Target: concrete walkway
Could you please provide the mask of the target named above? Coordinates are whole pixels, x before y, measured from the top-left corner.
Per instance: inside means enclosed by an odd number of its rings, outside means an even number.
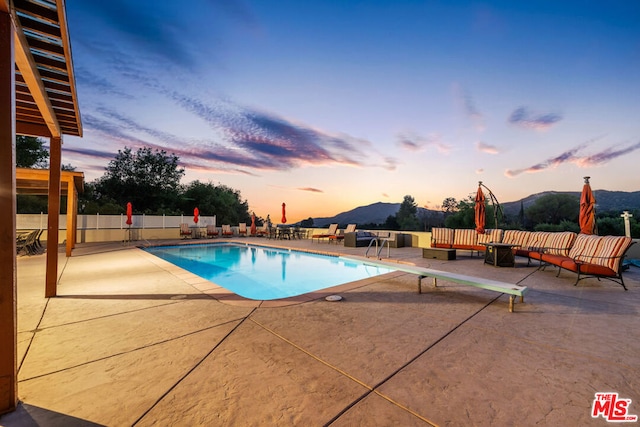
[[[624,275],[629,292],[613,282],[588,279],[573,287],[575,275],[564,270],[558,279],[553,268],[542,271],[518,258],[516,268],[495,268],[463,251],[454,262],[422,259],[420,248],[391,249],[391,259],[437,269],[520,284],[530,287],[524,303],[517,303],[513,314],[508,312],[508,295],[446,282],[417,294],[415,274],[393,273],[286,301],[262,303],[243,299],[136,248],[113,244],[80,244],[71,258],[60,257],[60,276],[57,298],[44,299],[45,256],[18,258],[19,394],[22,403],[17,411],[0,417],[1,426],[128,426],[132,425],[211,426],[405,426],[608,425],[604,418],[590,417],[595,392],[617,392],[620,398],[631,399],[628,414],[640,416],[640,269],[633,267]],[[363,255],[366,249],[306,241],[276,242],[290,247]],[[339,293],[344,300],[330,303],[324,296]],[[269,240],[246,238],[241,242],[277,243]]]

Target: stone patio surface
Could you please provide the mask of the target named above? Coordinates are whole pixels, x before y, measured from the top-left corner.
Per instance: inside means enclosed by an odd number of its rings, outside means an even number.
[[[629,291],[610,281],[587,279],[574,286],[575,274],[550,268],[543,270],[519,257],[515,268],[498,268],[485,264],[480,256],[458,251],[458,260],[444,261],[422,258],[421,248],[392,248],[390,260],[529,286],[524,303],[517,300],[514,313],[509,313],[507,295],[441,280],[434,289],[425,278],[422,295],[417,293],[417,275],[396,272],[286,300],[266,302],[247,300],[136,248],[118,243],[79,244],[71,258],[60,257],[58,297],[44,299],[45,255],[18,258],[18,346],[20,407],[0,418],[2,426],[323,426],[609,426],[603,416],[591,418],[595,392],[617,392],[620,399],[631,399],[627,415],[640,415],[640,269],[633,266],[623,275]],[[246,238],[241,241],[363,256],[366,249],[306,240],[286,241]],[[326,295],[342,295],[342,301],[329,302]]]

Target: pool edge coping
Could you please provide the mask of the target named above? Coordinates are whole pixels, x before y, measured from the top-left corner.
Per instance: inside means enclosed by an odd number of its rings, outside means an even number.
[[[300,249],[283,246],[251,243],[232,238],[228,240],[218,242],[186,241],[169,244],[165,243],[151,244],[147,246],[138,245],[134,247],[142,256],[157,266],[201,292],[220,302],[228,305],[253,308],[273,308],[291,306],[324,299],[328,296],[357,289],[372,284],[368,282],[375,282],[388,279],[389,275],[406,274],[400,271],[394,271],[377,276],[362,279],[333,286],[291,297],[269,300],[253,300],[239,295],[209,280],[203,278],[155,255],[143,249],[151,247],[192,245],[201,244],[226,244],[231,243],[246,246],[254,246],[285,250],[291,252],[300,252],[335,257],[363,262],[369,262],[375,266],[375,262],[366,258],[355,256],[347,256],[336,252],[312,250],[304,248]]]

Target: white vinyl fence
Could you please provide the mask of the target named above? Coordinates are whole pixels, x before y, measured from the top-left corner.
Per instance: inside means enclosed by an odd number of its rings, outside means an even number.
[[[188,216],[182,215],[178,216],[154,215],[132,215],[132,221],[131,228],[140,229],[155,229],[178,228],[180,223],[187,223],[191,226],[195,226],[192,215]],[[77,230],[84,230],[126,229],[130,227],[126,222],[127,218],[125,214],[117,215],[77,215]],[[18,230],[47,229],[47,214],[42,213],[40,214],[18,214],[16,218]],[[212,216],[200,216],[197,225],[204,228],[208,225],[216,225],[216,215]],[[60,215],[60,221],[59,226],[60,230],[66,230],[67,220],[66,215]]]

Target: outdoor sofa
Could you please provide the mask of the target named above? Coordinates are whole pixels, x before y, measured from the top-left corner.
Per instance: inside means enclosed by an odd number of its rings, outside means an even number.
[[[627,251],[634,242],[631,238],[622,236],[603,236],[580,234],[569,232],[537,232],[517,230],[486,230],[486,234],[479,234],[473,229],[461,229],[433,228],[431,246],[435,248],[468,250],[481,252],[487,248],[481,243],[503,243],[515,245],[514,249],[515,255],[539,261],[541,266],[552,265],[559,267],[558,274],[563,269],[577,273],[576,285],[580,280],[588,277],[605,278],[620,284],[626,290],[622,276],[622,262]]]
[[[404,247],[404,234],[391,231],[380,231],[376,232],[372,231],[359,231],[355,232],[344,233],[344,243],[345,247],[367,247],[372,240],[378,240],[379,245],[385,244],[392,248],[400,248]]]
[[[358,231],[354,232],[345,233],[344,238],[344,247],[368,247],[371,241],[377,239],[377,234],[367,231]]]

